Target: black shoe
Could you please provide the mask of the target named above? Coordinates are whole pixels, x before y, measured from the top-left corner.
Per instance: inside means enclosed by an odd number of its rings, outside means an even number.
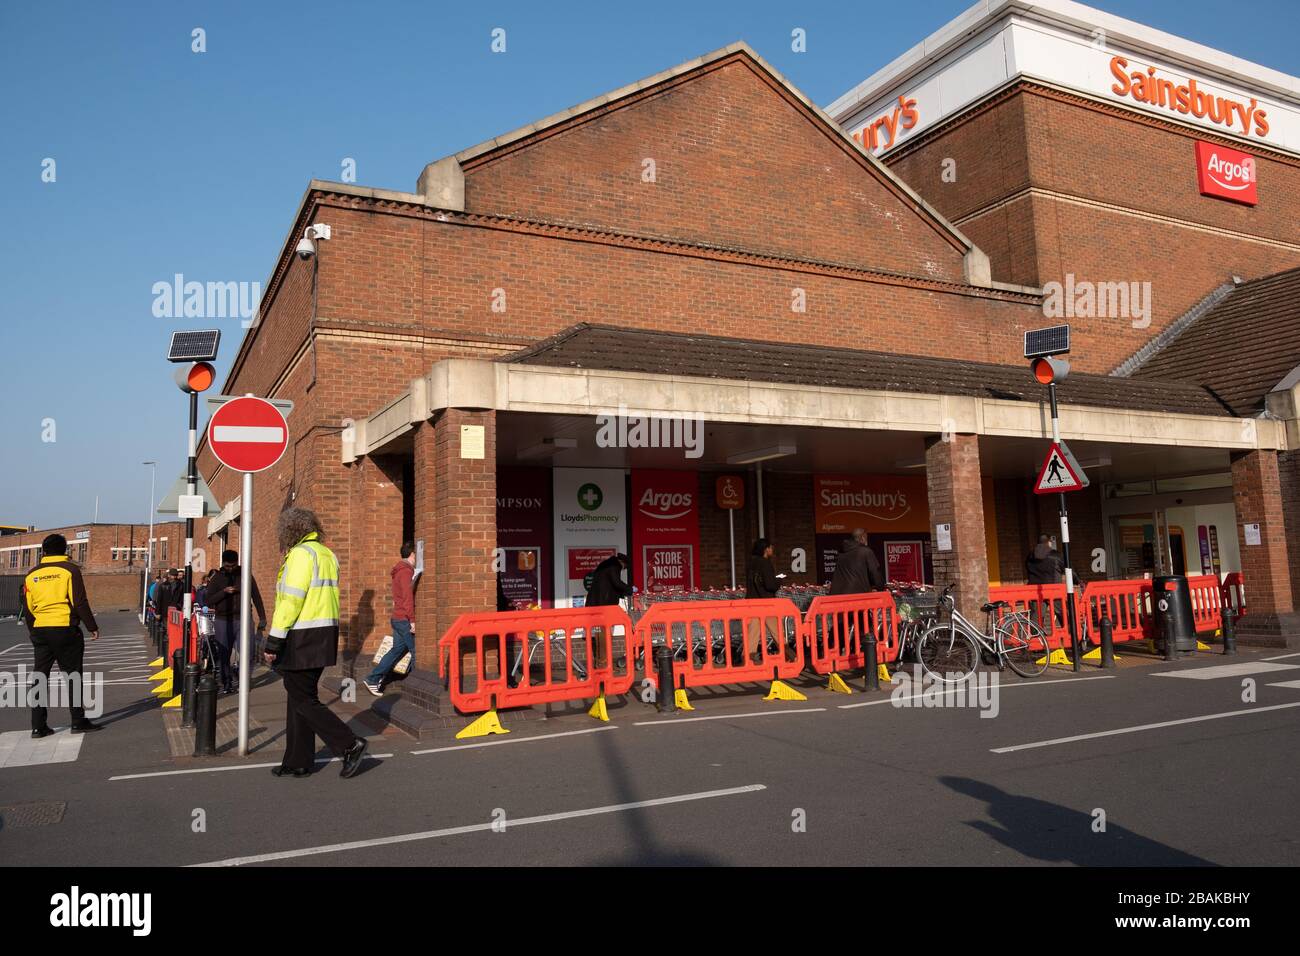
[[[54,734],[56,732],[51,728],[47,726],[39,729],[33,729],[30,736],[34,739],[40,739]]]
[[[282,765],[271,769],[272,775],[278,777],[287,777],[302,778],[310,776],[311,771],[308,769],[293,769],[285,767]]]
[[[80,724],[75,724],[71,726],[71,734],[78,734],[97,731],[104,729],[103,725],[95,724],[88,720]]]
[[[345,753],[343,759],[343,766],[339,776],[346,778],[354,776],[359,770],[368,746],[368,741],[364,738],[357,738],[356,742]]]

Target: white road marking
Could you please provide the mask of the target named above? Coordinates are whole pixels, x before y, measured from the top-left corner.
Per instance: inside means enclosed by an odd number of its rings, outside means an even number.
[[[410,751],[411,755],[420,755],[455,751],[500,745],[518,743],[588,734],[616,729],[617,725],[611,725],[579,730],[514,738],[462,744],[443,747]]]
[[[274,762],[211,767],[120,775],[110,777],[109,782],[116,781],[206,773],[270,768],[282,765],[282,761]],[[334,757],[314,759],[316,764],[326,764],[339,762],[342,758]],[[386,759],[395,756],[390,753],[366,754],[366,758]]]
[[[1098,732],[992,749],[991,752],[999,754],[1044,747],[1060,744],[1138,732],[1193,723],[1291,708],[1300,707],[1300,701],[1285,704],[1265,706],[1162,722],[1140,725]]]
[[[998,687],[999,691],[1011,688],[1021,687],[1044,686],[1077,682],[1114,679],[1116,675],[1100,675],[1091,677],[1067,678],[1043,681],[1039,680],[1028,680],[1021,682],[1005,684],[999,682]],[[894,699],[891,697],[882,699],[839,705],[837,709],[848,709],[893,703]],[[920,699],[924,697],[926,693],[922,692],[898,699],[899,702]],[[964,685],[945,685],[955,687],[955,692],[963,694],[968,693]]]
[[[491,830],[498,823],[488,822],[315,847],[239,857],[193,865],[199,867],[236,866],[404,843]],[[765,790],[765,785],[757,784],[719,790],[707,791],[599,807],[505,820],[506,829],[536,824],[554,822],[750,793]]]
[[[1264,658],[1260,660],[1268,661],[1272,661],[1286,659],[1300,656],[1300,652],[1296,652],[1277,656]]]
[[[1231,664],[1174,671],[1159,672],[1149,675],[1155,677],[1170,677],[1199,680],[1204,680],[1233,677],[1291,669],[1300,668],[1298,664],[1276,664],[1261,662],[1242,662]]]
[[[634,722],[633,726],[674,725],[700,721],[733,719],[819,712],[824,712],[827,708],[821,707],[811,708],[769,710],[736,714],[728,714],[679,718],[670,718],[659,720]]]
[[[1300,680],[1291,681],[1272,683],[1267,684],[1267,686],[1275,687],[1279,687],[1291,689],[1300,689]]]

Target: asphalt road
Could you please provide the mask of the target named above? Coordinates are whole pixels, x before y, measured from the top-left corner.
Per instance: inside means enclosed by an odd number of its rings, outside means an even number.
[[[1038,681],[1002,680],[992,718],[971,707],[895,706],[888,691],[840,696],[812,686],[807,702],[762,702],[760,693],[697,701],[695,712],[667,718],[638,700],[611,705],[609,725],[581,716],[513,722],[511,735],[468,741],[420,741],[392,732],[372,739],[372,753],[387,754],[350,781],[323,761],[309,780],[274,779],[262,759],[171,760],[159,711],[143,683],[109,684],[104,732],[85,738],[74,761],[13,767],[0,763],[0,805],[66,801],[61,823],[0,828],[0,860],[5,865],[513,865],[728,864],[751,865],[1294,865],[1300,862],[1300,654],[1273,651],[1072,674],[1055,668]],[[149,656],[132,620],[107,614],[101,648],[92,648],[87,666],[110,662],[107,679],[134,680]],[[21,627],[0,623],[0,671],[12,671],[31,654]],[[26,710],[0,708],[0,733],[29,730]],[[1195,679],[1162,675],[1212,671],[1226,662],[1263,671]],[[1255,701],[1243,701],[1243,679],[1255,682]]]

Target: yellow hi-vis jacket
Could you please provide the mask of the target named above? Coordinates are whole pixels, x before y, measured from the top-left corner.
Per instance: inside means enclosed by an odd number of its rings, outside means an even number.
[[[22,586],[23,601],[22,616],[29,627],[66,627],[84,623],[92,632],[98,629],[87,599],[84,583],[79,567],[68,559],[66,555],[51,555],[42,557],[41,562],[25,576]]]
[[[276,598],[267,645],[268,652],[277,655],[277,664],[281,669],[300,670],[332,666],[337,658],[340,604],[337,557],[319,539],[319,534],[312,531],[287,552],[277,578]]]

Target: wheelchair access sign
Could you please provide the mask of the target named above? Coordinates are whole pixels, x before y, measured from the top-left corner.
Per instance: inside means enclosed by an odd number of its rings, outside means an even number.
[[[1046,458],[1042,466],[1034,488],[1036,495],[1068,492],[1081,490],[1089,486],[1090,482],[1085,472],[1068,448],[1063,442],[1054,442],[1050,447]]]

